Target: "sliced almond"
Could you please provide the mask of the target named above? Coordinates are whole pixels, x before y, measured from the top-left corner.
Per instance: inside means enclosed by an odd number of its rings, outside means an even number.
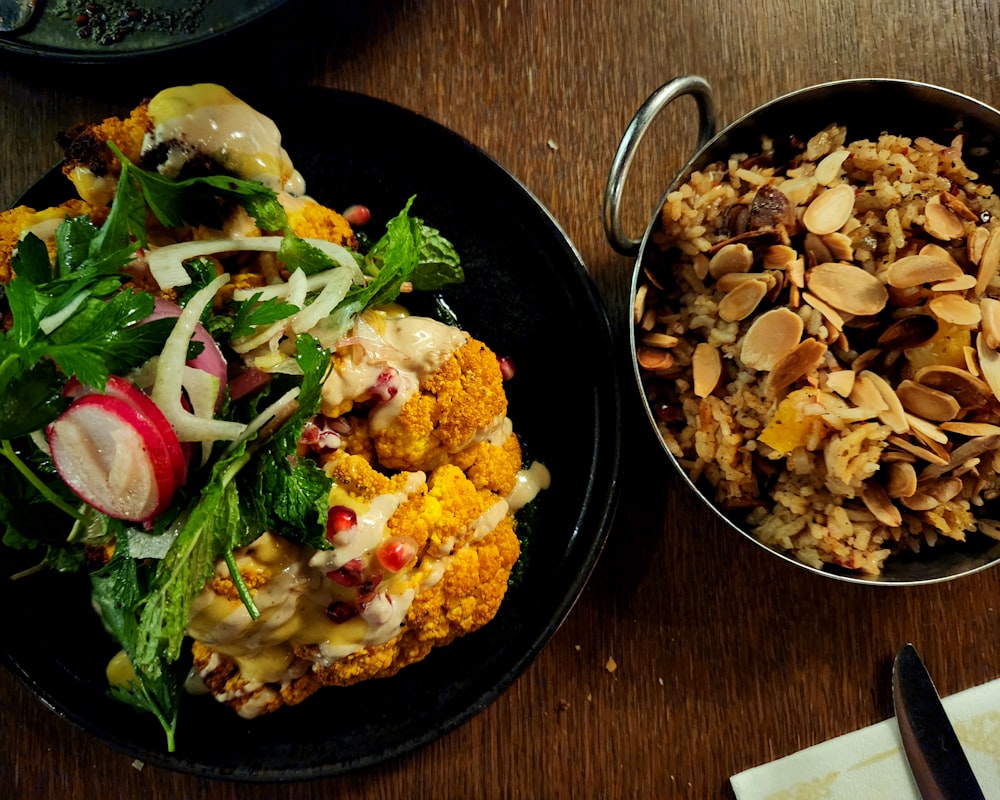
[[[792,247],[782,244],[769,247],[763,257],[763,264],[764,268],[784,269],[793,261],[797,258],[798,254]]]
[[[850,237],[841,232],[835,232],[822,236],[821,238],[831,255],[831,260],[852,261],[854,253],[853,248],[853,243]]]
[[[888,350],[901,350],[920,346],[931,340],[937,333],[940,326],[934,317],[924,314],[915,314],[903,318],[888,326],[879,336],[878,343],[881,348]]]
[[[650,347],[638,347],[636,350],[636,358],[639,365],[645,370],[654,372],[669,369],[674,365],[675,359],[672,353],[666,350]]]
[[[836,150],[823,157],[817,164],[815,169],[814,176],[817,182],[823,185],[829,185],[839,178],[842,165],[850,155],[850,151],[845,149]]]
[[[934,466],[940,468],[946,467],[950,460],[942,457],[925,447],[913,443],[901,436],[891,436],[886,439],[887,443],[915,456],[920,460],[925,461]],[[885,459],[885,453],[881,458]]]
[[[835,262],[828,262],[816,266],[806,274],[806,284],[810,291],[821,299],[840,311],[860,316],[866,316],[876,314],[883,310],[888,300],[888,293],[885,286],[879,278],[861,268],[850,264]]]
[[[990,235],[989,229],[980,226],[968,235],[966,242],[966,249],[967,255],[971,263],[979,265],[987,241]]]
[[[828,373],[826,380],[826,384],[828,389],[845,398],[849,397],[854,385],[856,377],[856,373],[852,370],[839,370]]]
[[[977,282],[976,277],[970,274],[962,274],[960,277],[938,282],[931,286],[932,291],[937,292],[953,291],[958,292],[963,292],[975,287]]]
[[[902,518],[900,513],[893,503],[886,491],[878,481],[870,479],[862,484],[860,494],[861,499],[865,506],[879,522],[890,527],[899,527],[902,523]]]
[[[908,497],[900,499],[901,504],[913,511],[930,511],[936,508],[939,504],[935,497],[919,492]]]
[[[885,411],[889,406],[878,389],[869,378],[862,373],[858,373],[849,394],[850,401],[857,407],[868,408],[878,413]]]
[[[802,289],[805,285],[805,263],[803,258],[799,257],[792,261],[786,268],[786,272],[789,282],[795,287]]]
[[[811,265],[829,262],[836,259],[821,237],[812,233],[807,233],[804,238],[803,244],[806,256],[807,256]]]
[[[764,281],[770,289],[776,281],[773,273],[767,272],[752,272],[742,273],[735,272],[722,275],[716,283],[716,287],[719,291],[728,292],[735,288],[742,283],[755,280],[760,281]]]
[[[943,456],[947,456],[947,449],[937,447],[949,443],[948,435],[936,425],[921,417],[907,413],[906,418],[911,432],[919,438],[923,443]]]
[[[976,295],[982,295],[995,277],[1000,266],[1000,226],[992,228],[983,247],[983,251],[978,264]]]
[[[941,202],[941,195],[936,195],[925,204],[925,212],[924,230],[929,234],[940,240],[947,241],[958,239],[964,236],[964,224],[957,214]]]
[[[935,243],[929,243],[920,248],[918,252],[921,255],[932,256],[942,260],[951,262],[958,266],[958,263],[947,249]]]
[[[648,284],[643,283],[637,288],[633,308],[634,324],[638,325],[644,316],[646,299],[649,288]]]
[[[942,430],[964,436],[974,437],[1000,435],[1000,426],[988,423],[957,421],[950,421],[941,424]]]
[[[1000,301],[990,297],[985,297],[980,300],[980,308],[982,316],[981,331],[985,339],[986,346],[991,349],[1000,349]]]
[[[844,319],[837,311],[821,300],[808,292],[802,292],[802,299],[803,301],[821,313],[830,325],[834,328],[838,335],[844,328]]]
[[[855,195],[853,188],[847,184],[840,184],[822,192],[812,201],[803,214],[802,222],[807,230],[818,235],[828,234],[838,230],[847,222],[853,212]]]
[[[746,272],[750,270],[754,260],[753,253],[747,245],[742,243],[730,243],[719,249],[711,258],[708,265],[708,274],[717,279],[722,275],[732,272]]]
[[[718,350],[710,344],[703,342],[697,345],[692,356],[693,390],[696,396],[703,398],[711,394],[717,385],[722,373],[722,367],[721,358]]]
[[[939,196],[940,202],[962,219],[973,222],[979,222],[979,216],[964,203],[961,198],[948,192],[942,192]]]
[[[941,320],[963,327],[971,328],[979,325],[982,318],[979,305],[968,301],[956,294],[949,293],[933,297],[928,303],[928,308]]]
[[[651,347],[662,348],[667,349],[675,347],[679,342],[679,337],[668,334],[659,332],[649,332],[641,335],[640,340],[641,344]]]
[[[935,480],[923,481],[919,484],[919,489],[930,496],[935,498],[940,503],[945,503],[953,499],[962,491],[963,485],[962,480],[956,477],[944,477]]]
[[[973,410],[983,407],[993,396],[992,391],[987,383],[963,369],[947,365],[929,365],[918,370],[914,376],[914,381],[952,395],[965,410]]]
[[[886,491],[891,497],[900,498],[913,496],[917,489],[917,474],[911,463],[903,462],[892,462],[887,465],[887,474]]]
[[[944,464],[933,464],[925,469],[921,475],[922,479],[939,477],[988,452],[995,450],[1000,440],[1000,436],[986,436],[975,438],[959,446],[952,451],[950,459]]]
[[[745,319],[754,311],[767,292],[768,287],[766,282],[762,280],[748,280],[740,283],[726,294],[720,301],[718,307],[719,316],[724,320],[731,322]]]
[[[933,255],[923,255],[917,254],[900,258],[891,264],[886,273],[886,278],[890,286],[900,289],[912,288],[926,283],[930,283],[957,278],[963,274],[962,269],[952,260],[943,259]]]
[[[766,390],[767,396],[771,399],[778,399],[787,388],[816,369],[821,362],[827,350],[827,346],[813,338],[807,338],[800,342],[777,363],[769,375]]]
[[[776,308],[761,314],[750,326],[742,341],[740,356],[741,361],[752,369],[769,371],[799,344],[804,327],[803,319],[787,308]]]
[[[887,406],[886,410],[882,411],[879,415],[880,420],[891,428],[896,433],[906,433],[910,428],[906,418],[905,411],[898,397],[888,382],[879,375],[867,369],[858,376],[866,378],[872,382],[881,395]]]
[[[647,332],[651,331],[655,328],[657,321],[657,315],[655,309],[650,308],[645,311],[642,318],[638,324],[641,329]]]
[[[981,332],[976,338],[976,348],[980,367],[983,377],[995,396],[1000,400],[1000,353],[986,345],[986,338]]]
[[[911,380],[904,380],[896,388],[896,393],[905,409],[909,412],[923,418],[940,422],[954,419],[961,410],[961,406],[954,396],[941,391]]]

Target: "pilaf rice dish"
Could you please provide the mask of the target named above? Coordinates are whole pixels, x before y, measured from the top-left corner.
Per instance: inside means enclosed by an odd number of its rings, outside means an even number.
[[[658,254],[647,265],[635,299],[636,351],[646,395],[667,448],[695,482],[709,482],[722,509],[747,512],[747,528],[764,543],[819,569],[828,563],[862,574],[879,575],[887,557],[981,534],[1000,539],[1000,523],[986,516],[983,506],[1000,492],[1000,298],[1000,228],[997,197],[964,162],[962,135],[947,144],[888,134],[847,143],[847,128],[833,124],[802,144],[791,162],[778,164],[773,143],[764,139],[761,154],[737,154],[698,171],[667,196],[653,240]]]

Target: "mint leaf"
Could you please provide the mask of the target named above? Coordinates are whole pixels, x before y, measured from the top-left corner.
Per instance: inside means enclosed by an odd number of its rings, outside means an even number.
[[[124,685],[112,685],[108,693],[115,699],[151,713],[158,719],[166,734],[168,751],[173,751],[184,671],[183,665],[158,658],[151,664],[140,665],[137,656],[142,638],[138,614],[146,594],[136,562],[121,547],[109,563],[91,576],[92,598],[100,611],[102,620],[109,632],[127,654],[135,672],[135,679]]]
[[[320,272],[336,268],[340,265],[329,257],[322,250],[293,234],[286,234],[281,243],[277,254],[278,260],[282,262],[290,273],[300,268],[307,276]]]
[[[439,289],[448,284],[460,283],[464,281],[464,275],[459,256],[451,242],[442,236],[438,230],[423,223],[421,230],[421,239],[418,262],[410,278],[413,288],[419,291],[430,291]]]

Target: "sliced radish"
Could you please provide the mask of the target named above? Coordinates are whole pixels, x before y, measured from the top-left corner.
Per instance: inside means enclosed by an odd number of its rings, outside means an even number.
[[[186,480],[189,458],[184,453],[177,436],[171,425],[157,405],[136,385],[127,379],[112,375],[108,377],[104,393],[124,400],[129,403],[154,426],[163,439],[164,448],[173,468],[176,485],[181,487]],[[79,398],[92,394],[101,394],[90,387],[82,384],[74,376],[64,387],[63,394],[68,397]]]
[[[126,399],[108,394],[88,394],[74,401],[46,430],[52,457],[59,475],[71,490],[87,503],[108,516],[129,521],[143,522],[154,518],[168,507],[176,489],[175,472],[163,438],[153,423]]]
[[[163,413],[151,398],[128,380],[115,376],[109,376],[106,386],[106,393],[123,399],[129,402],[144,416],[151,422],[163,439],[164,447],[173,467],[176,486],[182,486],[186,480],[188,461],[183,452],[176,433]]]
[[[229,381],[229,398],[234,402],[257,391],[269,383],[274,378],[272,374],[253,368],[247,368]]]

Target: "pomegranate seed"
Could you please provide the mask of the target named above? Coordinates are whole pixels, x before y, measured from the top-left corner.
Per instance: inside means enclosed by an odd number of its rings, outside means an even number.
[[[341,215],[354,227],[358,227],[363,226],[369,222],[371,218],[371,212],[365,205],[352,205],[345,210]]]
[[[513,378],[515,374],[515,369],[513,360],[508,356],[502,356],[497,358],[503,380],[507,381]]]
[[[356,604],[343,601],[335,601],[328,606],[326,610],[327,615],[334,623],[340,623],[348,621],[359,613],[359,609]]]
[[[357,589],[358,602],[362,607],[374,597],[382,579],[382,575],[374,575],[359,585]]]
[[[363,561],[359,558],[355,558],[345,563],[343,566],[336,570],[329,571],[326,576],[341,586],[350,587],[359,586],[362,582],[362,575],[364,567]]]
[[[415,540],[407,536],[392,536],[380,545],[376,552],[377,557],[383,568],[391,572],[398,572],[415,561],[417,552],[417,545]]]
[[[326,537],[329,542],[334,543],[334,537],[354,527],[357,523],[357,517],[355,511],[345,506],[337,505],[330,508],[328,515],[326,530]]]
[[[387,402],[397,395],[398,387],[394,382],[398,376],[398,371],[393,368],[388,368],[379,373],[374,385],[369,388],[369,393],[377,402],[382,403]]]

